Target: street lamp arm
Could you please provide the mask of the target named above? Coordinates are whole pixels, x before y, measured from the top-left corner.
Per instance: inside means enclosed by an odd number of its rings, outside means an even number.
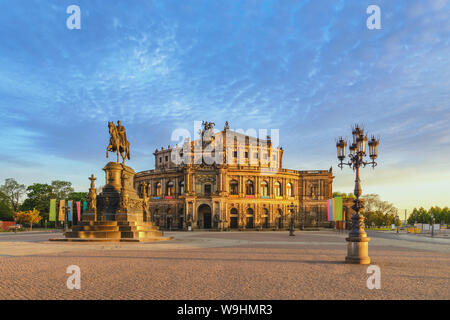
[[[351,162],[345,163],[341,161],[342,162],[338,164],[338,167],[342,169],[341,170],[343,169],[344,165],[352,167],[351,166],[354,164]]]

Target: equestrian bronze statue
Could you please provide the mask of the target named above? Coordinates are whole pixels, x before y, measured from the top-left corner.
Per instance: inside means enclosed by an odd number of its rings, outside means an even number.
[[[129,142],[126,137],[125,128],[122,126],[120,121],[117,121],[117,126],[112,122],[108,122],[108,126],[110,135],[110,141],[106,152],[106,156],[108,159],[108,152],[116,152],[117,156],[117,163],[119,163],[119,153],[123,159],[122,163],[125,164],[125,159],[130,160],[130,153]]]

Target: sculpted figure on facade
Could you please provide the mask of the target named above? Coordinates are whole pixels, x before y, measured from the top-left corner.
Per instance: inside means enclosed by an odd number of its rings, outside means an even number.
[[[147,188],[148,184],[146,183],[141,183],[142,193],[142,202],[144,218],[144,221],[148,221],[149,215],[149,200],[147,196]]]
[[[122,211],[126,211],[129,205],[129,198],[128,194],[126,190],[126,182],[128,178],[122,170],[121,183],[120,202],[120,210]]]

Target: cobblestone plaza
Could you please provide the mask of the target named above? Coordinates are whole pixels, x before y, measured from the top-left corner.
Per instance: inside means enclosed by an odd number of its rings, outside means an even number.
[[[345,235],[331,231],[309,232],[296,232],[296,237],[289,237],[287,232],[166,232],[165,236],[173,236],[175,240],[150,243],[75,243],[47,242],[56,234],[42,233],[10,235],[0,235],[0,299],[216,299],[220,300],[235,299],[450,299],[450,247],[447,239],[418,239],[413,236],[389,234],[389,238],[371,234],[372,240],[370,250],[373,265],[379,266],[381,271],[381,289],[368,289],[366,283],[369,276],[367,270],[368,266],[343,264],[346,248]],[[69,276],[65,269],[70,265],[78,265],[81,271],[81,289],[68,290],[66,283]]]

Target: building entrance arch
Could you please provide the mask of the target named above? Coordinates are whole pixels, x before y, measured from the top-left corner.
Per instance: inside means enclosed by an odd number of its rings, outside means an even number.
[[[237,229],[238,227],[238,212],[236,208],[232,208],[230,212],[230,228],[233,229]]]
[[[212,225],[212,220],[211,207],[207,204],[203,204],[198,207],[198,215],[197,213],[198,219],[198,224],[199,228],[210,229],[211,229]]]

